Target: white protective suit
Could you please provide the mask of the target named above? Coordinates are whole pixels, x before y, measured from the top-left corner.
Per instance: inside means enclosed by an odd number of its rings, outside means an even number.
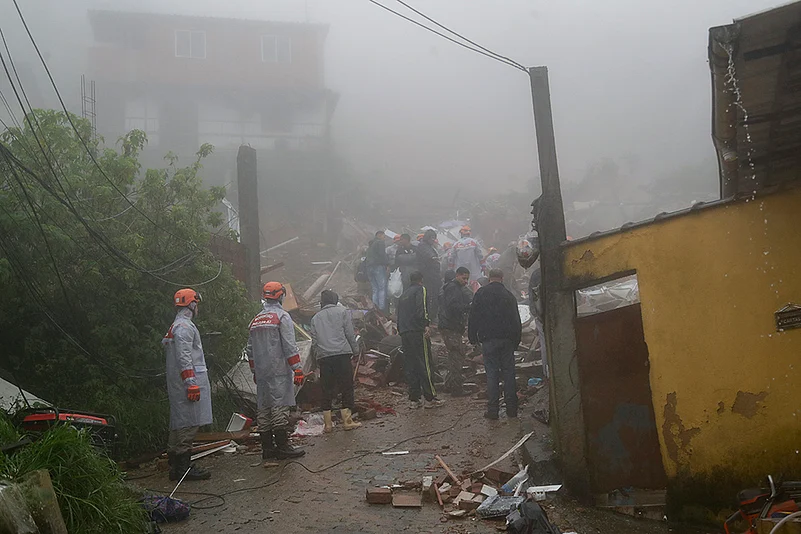
[[[166,378],[170,409],[170,430],[208,425],[212,423],[211,389],[199,331],[192,321],[193,313],[190,308],[180,308],[173,323],[162,341],[166,355]],[[187,387],[195,383],[200,389],[200,401],[194,402],[187,400]],[[188,377],[183,380],[182,373]]]
[[[259,409],[287,406],[295,406],[294,380],[294,369],[301,369],[301,361],[295,339],[294,324],[290,316],[276,300],[265,300],[263,309],[251,322],[249,328],[250,332],[246,350],[247,357],[255,374],[257,389],[257,404]]]
[[[479,244],[476,240],[469,236],[462,238],[455,243],[450,251],[451,257],[451,268],[455,270],[460,267],[466,267],[470,272],[469,282],[475,281],[483,276],[482,269],[483,257],[483,253]]]

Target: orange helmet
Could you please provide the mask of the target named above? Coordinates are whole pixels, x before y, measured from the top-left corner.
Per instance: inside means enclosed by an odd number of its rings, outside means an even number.
[[[177,291],[174,296],[174,305],[180,307],[185,307],[189,306],[193,302],[197,303],[201,302],[201,295],[193,289],[189,288],[185,288]]]
[[[423,239],[424,235],[425,234],[420,233],[419,235],[418,233],[416,239],[419,241]]]
[[[396,234],[393,238],[393,242],[397,242],[400,241],[401,237],[401,235],[400,234]]]
[[[444,249],[447,250],[451,248],[452,248],[453,244],[450,242],[446,242],[443,246]]]
[[[498,252],[497,248],[493,247],[490,247],[488,251],[489,254],[492,254]]]
[[[263,288],[263,298],[266,299],[277,300],[286,294],[286,290],[284,286],[280,282],[270,281],[265,284]]]
[[[460,234],[462,235],[471,233],[471,229],[469,226],[465,225],[460,230]]]

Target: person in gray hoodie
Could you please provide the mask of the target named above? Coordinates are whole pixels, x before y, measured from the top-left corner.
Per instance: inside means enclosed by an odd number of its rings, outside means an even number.
[[[332,418],[332,402],[338,394],[342,394],[342,405],[341,414],[344,430],[351,430],[360,427],[361,423],[353,422],[352,415],[354,403],[353,370],[351,364],[352,355],[360,353],[350,313],[345,307],[338,305],[338,296],[333,290],[324,290],[321,294],[321,310],[311,319],[311,331],[313,347],[320,369],[323,395],[324,433],[333,431]]]

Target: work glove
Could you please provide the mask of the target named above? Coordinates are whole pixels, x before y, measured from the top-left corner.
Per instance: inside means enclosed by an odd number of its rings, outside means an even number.
[[[200,387],[194,384],[187,387],[187,399],[192,402],[198,402],[200,399]]]
[[[297,369],[295,370],[294,371],[294,377],[293,381],[295,385],[299,386],[303,384],[304,375],[302,369]]]

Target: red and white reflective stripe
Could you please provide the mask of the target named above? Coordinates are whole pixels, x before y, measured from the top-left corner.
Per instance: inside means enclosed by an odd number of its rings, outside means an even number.
[[[250,329],[266,327],[272,327],[280,325],[280,318],[277,313],[271,312],[266,313],[257,315],[252,321],[249,327]]]
[[[174,338],[173,329],[174,325],[175,324],[171,325],[167,333],[165,334],[164,339],[172,339]]]
[[[254,370],[255,366],[255,361],[251,359],[251,360],[248,361],[250,369],[253,370]]]
[[[294,366],[301,363],[301,359],[299,355],[300,354],[296,354],[287,359],[287,363],[291,366]]]
[[[190,378],[194,378],[195,377],[195,373],[193,369],[186,369],[181,372],[181,378],[182,380],[186,380]]]

